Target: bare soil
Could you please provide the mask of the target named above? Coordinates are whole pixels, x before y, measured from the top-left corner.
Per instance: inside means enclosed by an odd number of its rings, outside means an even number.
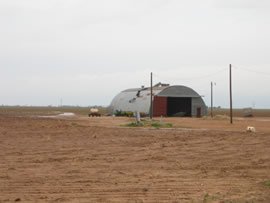
[[[11,112],[1,112],[0,117],[0,202],[79,202],[83,203],[110,202],[138,203],[155,202],[270,202],[270,187],[264,185],[264,181],[270,181],[270,123],[269,118],[238,118],[232,126],[228,120],[208,120],[192,118],[163,118],[163,122],[172,123],[174,128],[159,128],[141,127],[127,128],[120,125],[135,121],[133,118],[119,118],[113,117],[89,118],[85,116],[61,117],[40,117],[36,114],[15,114]],[[247,126],[253,126],[257,129],[256,133],[247,133],[245,130]],[[158,122],[159,118],[154,118]]]

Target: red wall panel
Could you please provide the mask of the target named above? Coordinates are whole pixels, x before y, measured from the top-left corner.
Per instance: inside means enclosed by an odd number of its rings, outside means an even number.
[[[160,97],[156,96],[154,97],[153,108],[153,112],[154,116],[167,116],[167,97]]]

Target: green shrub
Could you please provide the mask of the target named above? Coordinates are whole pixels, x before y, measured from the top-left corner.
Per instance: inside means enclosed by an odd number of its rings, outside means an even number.
[[[131,123],[129,123],[121,126],[128,127],[138,127],[143,126],[143,123],[138,123],[138,124],[134,122]]]
[[[169,123],[165,123],[167,124],[164,124],[164,126],[169,127],[173,127],[173,124]]]
[[[152,123],[151,126],[158,128],[162,127],[162,124],[158,123]]]
[[[172,127],[174,126],[170,123],[160,124],[162,123],[152,123],[151,126],[154,127],[158,128],[165,127]]]

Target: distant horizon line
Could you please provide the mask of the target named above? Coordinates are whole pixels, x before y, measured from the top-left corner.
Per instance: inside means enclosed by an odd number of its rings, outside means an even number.
[[[0,105],[0,109],[2,107],[30,107],[28,108],[34,107],[51,108],[55,108],[76,107],[81,108],[98,107],[107,108],[111,105],[90,105],[86,106],[80,105],[2,105],[4,104]],[[244,107],[237,107],[232,109],[237,110],[242,109],[240,110],[251,108],[249,109],[266,110],[270,110],[270,106],[269,108],[260,108]],[[222,107],[219,106],[215,107],[212,108],[216,109],[231,109],[228,107]],[[211,107],[206,107],[209,109],[211,109]]]

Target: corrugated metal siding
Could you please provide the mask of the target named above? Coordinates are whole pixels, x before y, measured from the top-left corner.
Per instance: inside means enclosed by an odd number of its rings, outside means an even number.
[[[201,97],[199,98],[192,98],[192,113],[191,111],[192,117],[197,117],[197,108],[201,108],[201,116],[206,116],[207,114],[207,108],[202,98]]]
[[[151,92],[150,94],[150,89],[142,90],[140,92],[139,97],[136,95],[140,89],[136,89],[130,90],[130,89],[124,91],[120,93],[113,99],[109,108],[109,113],[113,114],[117,111],[128,111],[133,112],[138,111],[145,114],[149,114],[150,110],[150,98]],[[153,95],[157,95],[162,89],[153,89]]]
[[[160,97],[156,96],[154,97],[153,108],[153,115],[156,116],[167,116],[167,97]]]

